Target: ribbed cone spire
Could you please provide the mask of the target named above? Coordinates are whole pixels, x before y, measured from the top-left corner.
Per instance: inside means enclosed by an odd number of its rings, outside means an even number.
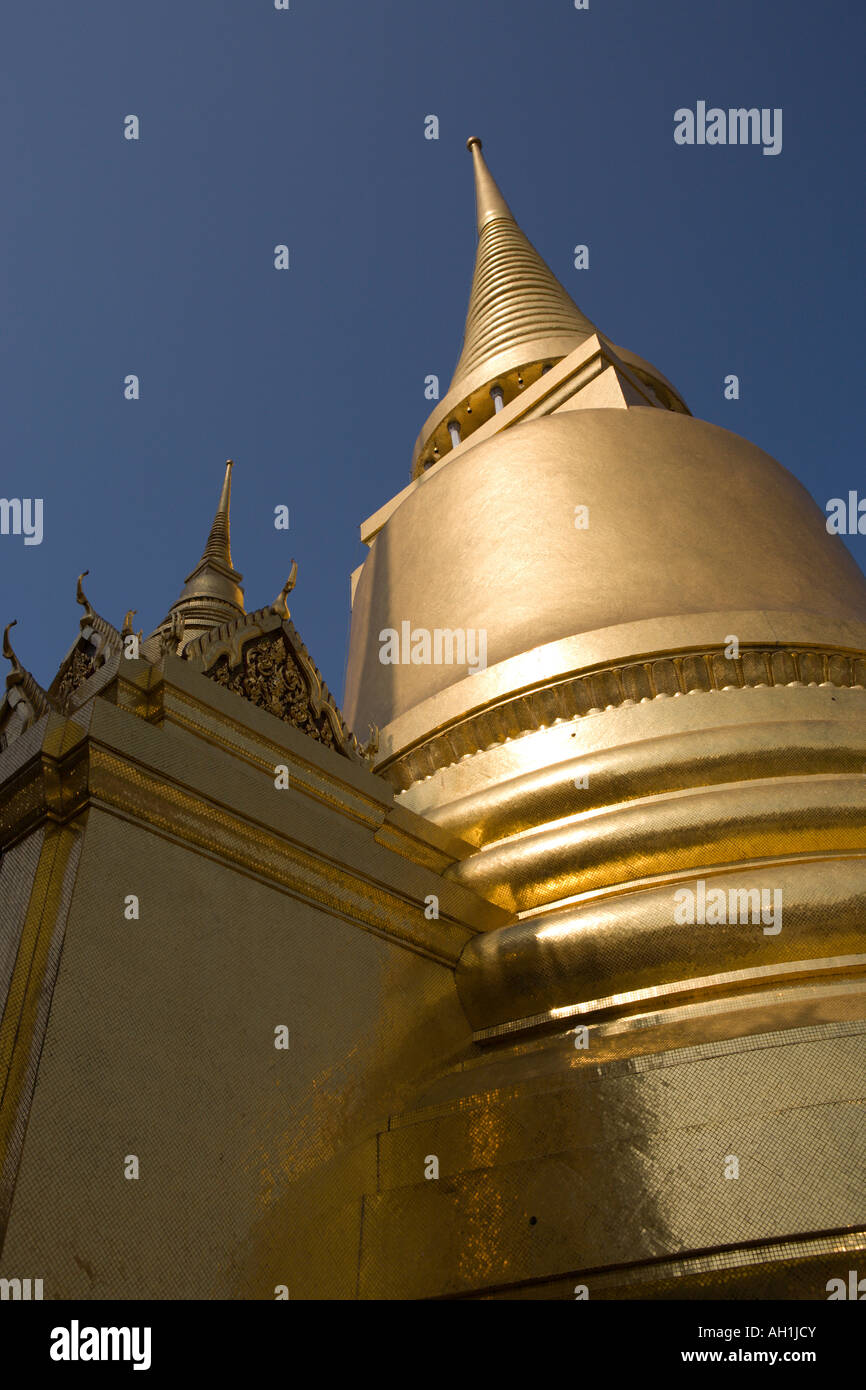
[[[479,369],[488,361],[495,373],[497,360],[521,347],[525,362],[547,355],[548,339],[569,335],[575,348],[596,331],[519,228],[483,158],[481,141],[475,136],[468,143],[474,163],[479,241],[463,347],[448,394],[457,391],[460,383],[476,376]]]
[[[433,411],[419,434],[413,455],[413,477],[417,477],[483,425],[497,409],[507,406],[527,387],[531,387],[548,368],[577,349],[598,331],[579,309],[519,227],[484,160],[480,138],[473,137],[467,142],[474,164],[478,235],[477,253],[462,350],[448,391]]]

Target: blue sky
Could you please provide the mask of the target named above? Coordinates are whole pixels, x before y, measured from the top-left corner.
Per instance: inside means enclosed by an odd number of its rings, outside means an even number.
[[[0,496],[44,498],[46,535],[40,547],[0,536],[0,620],[16,619],[19,656],[46,685],[78,630],[75,576],[89,568],[88,597],[114,623],[131,607],[147,633],[164,615],[203,550],[227,457],[234,457],[233,554],[251,609],[273,600],[296,557],[301,567],[291,613],[330,686],[342,694],[349,616],[349,574],[364,556],[358,524],[407,483],[413,442],[430,408],[422,392],[429,372],[448,382],[459,351],[476,241],[468,134],[481,134],[489,163],[521,225],[582,308],[610,338],[653,362],[676,384],[695,414],[747,436],[787,465],[820,502],[865,486],[863,417],[864,55],[866,7],[847,0],[728,0],[724,6],[685,0],[591,0],[588,12],[558,0],[295,0],[284,13],[269,0],[48,0],[5,8],[0,27],[0,112],[3,455]],[[756,148],[677,147],[673,111],[697,104],[783,108],[783,153],[772,159]],[[571,248],[589,244],[590,270],[574,271]],[[738,373],[742,399],[724,401],[723,378]],[[290,246],[291,270],[273,269],[273,246]],[[290,506],[291,531],[273,529],[273,508]],[[140,376],[141,400],[123,400],[126,374]],[[141,140],[123,139],[124,116],[140,116]],[[424,140],[424,117],[439,116],[440,140]],[[847,542],[866,568],[866,536]]]

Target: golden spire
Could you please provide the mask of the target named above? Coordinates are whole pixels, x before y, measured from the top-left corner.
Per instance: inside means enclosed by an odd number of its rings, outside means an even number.
[[[474,136],[467,142],[474,164],[478,236],[476,260],[462,350],[448,392],[432,414],[419,439],[415,455],[415,475],[440,458],[492,415],[491,391],[500,396],[500,404],[507,404],[526,386],[532,384],[545,369],[568,354],[596,332],[519,227],[484,160],[480,138]]]
[[[549,351],[549,339],[567,334],[570,351],[595,332],[595,326],[585,317],[518,226],[483,159],[481,141],[473,136],[468,143],[474,163],[479,240],[463,348],[448,394],[471,380],[480,367],[488,365],[495,374],[497,361],[517,350],[523,364],[566,353]]]
[[[242,575],[233,568],[230,546],[230,511],[232,460],[228,460],[216,514],[200,562],[187,577],[183,591],[156,633],[180,633],[179,650],[203,632],[244,615],[244,594],[241,588]]]

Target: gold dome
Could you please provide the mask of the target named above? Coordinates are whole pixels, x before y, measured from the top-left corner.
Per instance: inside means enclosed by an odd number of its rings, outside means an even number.
[[[644,651],[708,644],[722,648],[729,633],[742,641],[815,640],[847,625],[866,625],[866,581],[842,541],[826,532],[825,518],[805,490],[780,464],[747,440],[716,426],[669,410],[633,409],[571,410],[513,426],[475,446],[467,445],[410,491],[377,534],[358,581],[354,601],[345,708],[353,727],[380,726],[382,754],[389,757],[476,708],[585,665],[605,653],[621,661]],[[487,633],[487,670],[476,675],[446,664],[381,664],[379,633],[406,620],[418,629],[481,629]],[[588,529],[575,529],[575,507],[588,508]]]

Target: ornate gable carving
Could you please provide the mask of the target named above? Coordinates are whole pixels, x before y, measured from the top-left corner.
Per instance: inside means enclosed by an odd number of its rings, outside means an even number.
[[[377,738],[374,730],[370,743],[362,747],[346,725],[337,706],[289,616],[286,598],[294,584],[298,566],[293,565],[292,573],[275,604],[207,632],[186,647],[183,656],[220,685],[297,728],[315,740],[354,761],[364,761],[376,751]]]
[[[232,668],[229,656],[222,656],[207,674],[220,685],[241,695],[252,703],[291,724],[326,746],[349,755],[347,734],[335,709],[315,698],[314,691],[294,653],[281,624],[274,633],[264,634],[248,642],[243,651],[240,663]]]

